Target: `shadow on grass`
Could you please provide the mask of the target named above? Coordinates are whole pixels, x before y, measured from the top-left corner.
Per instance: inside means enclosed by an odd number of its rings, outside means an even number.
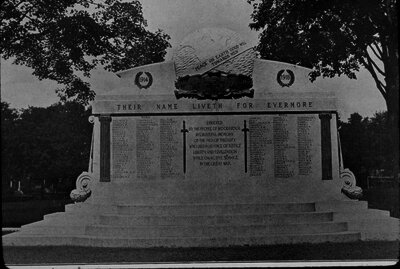
[[[66,204],[72,203],[71,199],[65,199],[61,200],[30,200],[26,201],[2,202],[2,227],[18,227],[34,222],[42,220],[44,215],[56,212],[63,212]]]
[[[400,218],[400,209],[399,205],[400,195],[399,187],[397,184],[396,186],[383,188],[372,188],[364,190],[364,196],[363,200],[368,201],[368,207],[377,209],[386,210],[390,211],[390,215],[393,217]]]
[[[389,259],[391,260],[399,258],[399,241],[393,242],[362,242],[340,243],[307,244],[246,247],[212,248],[150,248],[146,249],[128,248],[100,248],[78,247],[3,247],[3,256],[6,264],[44,264],[48,263],[53,264],[102,263],[129,263],[154,262],[227,261],[231,262],[236,261],[301,261],[324,260],[328,261],[335,260],[364,260]]]

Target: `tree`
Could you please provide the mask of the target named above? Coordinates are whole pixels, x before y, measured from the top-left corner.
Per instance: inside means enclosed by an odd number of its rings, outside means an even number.
[[[7,189],[8,185],[11,180],[16,179],[16,165],[15,165],[17,161],[15,153],[17,150],[17,138],[15,135],[17,122],[19,118],[18,112],[14,109],[10,108],[9,104],[5,102],[1,102],[1,151],[2,155],[1,162],[2,190],[4,191]]]
[[[133,0],[128,3],[118,0],[17,0],[4,0],[1,4],[1,34],[0,53],[4,59],[14,58],[14,63],[34,68],[33,74],[40,79],[50,79],[64,85],[64,88],[57,90],[62,99],[73,98],[85,104],[94,97],[94,91],[90,89],[90,84],[80,77],[90,77],[90,71],[100,64],[104,66],[106,70],[114,72],[140,65],[163,61],[168,44],[169,36],[160,30],[153,32],[146,30],[147,23],[143,16],[141,5],[139,1]]]
[[[88,169],[93,125],[88,120],[91,110],[76,102],[58,103],[46,108],[38,107],[30,107],[19,112],[10,108],[7,103],[2,102],[2,124],[1,128],[2,148],[2,185],[7,185],[11,179],[21,181],[22,186],[26,187],[29,179],[41,183],[45,179],[47,183],[57,184],[58,180],[62,179],[67,187],[72,189],[78,175]]]
[[[369,119],[368,127],[366,135],[368,139],[366,145],[370,152],[370,156],[373,161],[372,167],[379,170],[384,169],[386,172],[391,170],[393,168],[390,166],[391,152],[394,150],[391,144],[391,137],[390,130],[388,130],[388,112],[377,112],[374,116]]]
[[[343,156],[345,167],[350,169],[356,176],[358,185],[364,188],[367,187],[366,178],[377,170],[385,170],[385,175],[389,175],[392,168],[390,165],[391,154],[392,148],[390,140],[390,134],[387,129],[387,112],[378,112],[371,118],[366,117],[364,118],[357,113],[351,114],[347,122],[339,121],[339,130]]]
[[[376,86],[386,101],[392,140],[393,156],[390,162],[395,176],[399,174],[399,110],[398,23],[397,13],[398,5],[397,0],[279,0],[247,0],[253,4],[254,9],[251,16],[253,21],[250,25],[251,29],[261,30],[260,39],[258,49],[262,57],[271,60],[283,61],[308,67],[313,69],[310,75],[310,80],[315,80],[317,76],[332,77],[343,74],[351,78],[356,78],[355,72],[362,66],[366,68],[375,80]]]
[[[18,131],[18,148],[19,160],[18,164],[21,178],[25,178],[29,177],[35,180],[41,180],[46,179],[46,182],[54,182],[60,178],[68,180],[72,186],[77,176],[83,171],[87,171],[88,167],[90,148],[91,142],[92,124],[88,122],[88,118],[91,113],[91,110],[86,110],[84,106],[75,102],[68,102],[64,103],[58,103],[46,108],[38,107],[32,107],[22,110],[20,120]]]
[[[366,188],[366,178],[368,174],[367,168],[372,170],[369,151],[367,140],[368,118],[364,118],[357,113],[353,113],[348,120],[348,122],[340,122],[340,130],[339,128],[340,135],[342,154],[345,167],[350,169],[356,176],[357,180],[357,184],[361,187]]]

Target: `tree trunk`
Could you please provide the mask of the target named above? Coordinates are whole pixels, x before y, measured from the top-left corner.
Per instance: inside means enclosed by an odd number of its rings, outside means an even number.
[[[398,180],[400,176],[399,173],[399,138],[400,134],[399,129],[399,80],[398,53],[397,42],[392,42],[388,47],[388,61],[384,62],[386,77],[385,75],[386,89],[386,101],[388,113],[388,119],[389,129],[391,133],[392,155],[392,160],[393,174],[396,180]]]
[[[392,152],[392,160],[393,174],[395,178],[399,179],[400,175],[399,174],[399,138],[400,134],[399,129],[399,114],[398,99],[396,100],[392,100],[387,102],[388,110],[388,119],[389,129],[391,133],[391,137],[392,141],[391,142],[393,151]],[[396,104],[393,103],[398,103]]]

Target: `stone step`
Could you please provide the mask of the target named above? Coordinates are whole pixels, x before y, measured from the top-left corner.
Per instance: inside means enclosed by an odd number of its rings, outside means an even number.
[[[152,239],[142,238],[122,238],[100,237],[89,236],[35,235],[18,235],[14,233],[3,236],[3,245],[8,246],[68,246],[103,247],[124,247],[137,248],[160,247],[217,247],[240,246],[245,246],[249,245],[253,246],[262,245],[287,244],[312,243],[335,242],[350,242],[359,241],[361,237],[360,233],[356,232],[340,232],[336,233],[306,234],[293,234],[243,237],[244,236],[232,237],[222,237],[218,238],[212,237],[194,237],[176,238],[176,237]]]
[[[325,222],[332,221],[333,216],[331,212],[301,212],[297,213],[287,213],[265,214],[242,214],[222,215],[218,216],[212,215],[201,215],[203,216],[196,215],[174,216],[142,216],[120,215],[100,215],[98,223],[102,225],[117,226],[160,225],[224,225],[228,224],[235,225],[242,225],[261,224],[265,225],[270,224],[308,223]]]
[[[324,223],[311,223],[293,224],[271,225],[238,225],[234,226],[222,225],[211,225],[205,226],[201,225],[181,226],[168,225],[156,226],[135,226],[137,227],[95,225],[91,226],[73,225],[66,226],[46,224],[31,226],[27,229],[23,229],[20,233],[27,234],[66,235],[86,235],[107,237],[124,238],[126,237],[135,238],[179,237],[215,236],[217,237],[226,236],[258,236],[274,234],[299,234],[304,233],[306,234],[321,233],[342,232],[347,230],[347,224],[344,222],[326,222]]]
[[[318,211],[324,211],[341,212],[348,212],[364,210],[368,209],[368,202],[366,201],[350,200],[351,201],[328,200],[330,201],[325,201],[315,202],[315,210]]]
[[[295,234],[302,233],[327,232],[338,232],[342,229],[361,233],[362,240],[367,241],[379,240],[394,241],[400,239],[400,226],[399,219],[387,217],[385,218],[371,219],[362,219],[345,222],[313,223],[308,223],[273,225],[254,225],[228,226],[224,225],[204,226],[160,226],[156,227],[152,226],[139,226],[130,228],[125,226],[118,227],[114,227],[99,225],[89,226],[85,228],[85,225],[65,225],[61,223],[45,223],[39,222],[21,227],[20,234],[63,235],[85,235],[83,234],[103,236],[106,235],[116,237],[133,237],[133,235],[144,236],[151,238],[155,236],[204,236],[213,234],[224,235],[259,236],[280,233],[285,233],[289,232]]]
[[[85,218],[84,214],[90,214],[92,219],[97,219],[100,217],[95,213],[102,214],[127,215],[127,211],[136,211],[135,216],[145,216],[154,215],[159,216],[183,215],[184,212],[176,205],[171,206],[176,214],[166,214],[166,211],[162,211],[163,207],[144,206],[109,206],[102,209],[100,206],[86,205],[81,204],[81,206],[73,208],[71,207],[66,207],[66,213],[59,212],[46,215],[43,219],[55,218],[63,216],[68,216],[62,219],[69,222],[69,220],[78,218],[74,215],[78,213],[81,223]],[[390,212],[388,211],[376,209],[366,209],[364,208],[357,211],[353,210],[348,210],[341,212],[332,212],[334,221],[346,221],[355,220],[372,219],[390,217]],[[266,205],[258,204],[256,211],[257,213],[252,215],[257,215],[262,214]],[[298,207],[290,208],[295,210],[308,209],[309,204],[304,204],[304,208]],[[205,212],[204,216],[209,215],[217,215],[215,211],[212,210]],[[190,212],[189,215],[200,215],[198,210],[195,212]],[[227,212],[220,212],[220,215],[228,215],[233,213]],[[247,208],[248,205],[242,205],[238,206]],[[249,210],[245,212],[248,213],[253,210]],[[286,209],[290,209],[289,205]],[[159,212],[159,215],[154,213]],[[147,210],[148,207],[152,209]],[[274,211],[272,209],[268,212]],[[319,211],[322,213],[327,213],[325,212]]]
[[[390,217],[390,213],[391,212],[382,210],[374,209],[361,209],[363,210],[355,211],[337,212],[333,212],[333,220],[336,221],[342,221],[361,220],[378,219],[382,218],[386,218]]]
[[[75,213],[69,212],[59,212],[50,214],[44,216],[44,220],[36,223],[40,223],[55,225],[90,225],[99,224],[119,226],[140,225],[193,225],[200,224],[205,225],[232,224],[243,225],[256,224],[271,224],[288,223],[325,222],[333,220],[333,212],[303,212],[285,213],[263,214],[240,214],[222,215],[218,216],[214,215],[201,215],[162,216],[146,215],[142,216],[130,215],[116,215],[112,214],[94,215],[80,212]],[[26,225],[37,225],[35,223]]]
[[[250,226],[279,224],[283,225],[304,223],[315,224],[323,222],[347,222],[349,231],[360,232],[362,240],[399,240],[400,235],[399,231],[400,226],[399,219],[390,217],[388,211],[372,209],[358,211],[332,212],[307,212],[272,214],[259,214],[254,215],[242,214],[218,216],[189,216],[143,216],[121,215],[92,215],[85,213],[67,213],[59,212],[46,215],[44,220],[26,225],[22,226],[19,233],[24,234],[37,234],[41,233],[45,235],[83,235],[85,232],[85,227],[93,226],[100,227],[104,224],[119,226],[124,229],[134,226],[164,225],[179,225],[188,226],[184,229],[194,229],[189,226],[208,225],[213,225],[218,229],[222,229],[217,226]]]
[[[396,218],[390,217],[383,217],[385,218],[365,219],[356,219],[348,221],[348,230],[353,231],[361,232],[361,239],[365,241],[383,240],[388,241],[396,241],[400,240],[400,220]]]
[[[305,234],[342,232],[347,231],[347,224],[344,222],[329,222],[325,223],[286,224],[278,225],[239,225],[235,226],[229,225],[221,225],[213,226],[209,225],[205,226],[201,225],[181,226],[166,225],[162,226],[146,226],[126,227],[104,226],[105,225],[87,227],[86,231],[86,235],[95,236],[99,236],[117,238],[153,238],[151,239],[169,237],[212,237],[249,236],[266,236],[276,234]]]
[[[130,196],[134,199],[139,198],[152,197],[156,199],[165,198],[197,196],[198,197],[213,197],[211,198],[242,196],[240,197],[251,196],[264,196],[269,193],[263,190],[275,188],[281,189],[281,185],[286,187],[287,183],[279,182],[275,182],[272,186],[265,181],[266,177],[262,178],[253,178],[249,181],[245,176],[232,181],[228,176],[223,179],[218,179],[217,177],[213,176],[201,178],[199,177],[191,180],[169,179],[169,180],[153,178],[150,180],[142,180],[138,179],[130,180],[124,183],[117,183],[104,185],[98,184],[94,185],[92,191],[101,195],[93,197],[100,199],[106,198],[115,194],[115,197]],[[158,194],[156,198],[154,194]]]
[[[26,235],[30,235],[34,234],[38,235],[42,234],[43,235],[69,235],[73,236],[80,235],[84,235],[86,230],[86,226],[84,225],[56,225],[49,223],[39,223],[35,225],[26,226],[21,229],[20,233]]]
[[[46,222],[58,222],[67,224],[76,223],[83,224],[87,224],[94,223],[99,220],[100,215],[92,214],[88,214],[85,212],[78,212],[74,213],[68,212],[55,212],[57,213],[53,213],[45,215],[44,216],[43,221]]]
[[[247,214],[275,213],[292,212],[315,212],[315,205],[312,203],[281,203],[271,204],[249,203],[244,204],[187,204],[181,205],[177,204],[165,205],[102,205],[82,204],[81,206],[69,205],[66,206],[66,212],[87,212],[91,214],[104,214],[127,215],[152,215],[156,216],[185,215],[214,215]]]
[[[102,197],[100,193],[90,201],[94,204],[101,204],[106,205],[115,204],[138,205],[138,204],[145,205],[179,204],[208,204],[212,203],[217,204],[235,204],[239,203],[243,204],[250,203],[259,203],[263,204],[270,203],[295,203],[314,202],[312,201],[307,201],[302,198],[292,199],[288,198],[290,193],[279,194],[275,194],[271,198],[271,191],[268,191],[268,194],[264,193],[254,193],[252,190],[249,195],[244,195],[239,193],[236,195],[230,193],[229,195],[221,193],[217,191],[212,194],[204,190],[200,195],[198,189],[192,193],[159,193],[160,196],[154,197],[155,193],[148,195],[135,195],[124,192],[117,192],[117,190],[113,196]],[[240,192],[245,194],[245,189]],[[281,195],[285,195],[286,198],[282,198]]]

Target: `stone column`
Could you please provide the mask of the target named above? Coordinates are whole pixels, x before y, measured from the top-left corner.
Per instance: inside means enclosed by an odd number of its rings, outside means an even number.
[[[320,113],[319,117],[321,121],[321,146],[322,168],[322,180],[332,180],[332,153],[331,136],[331,132],[330,121],[332,117],[333,116],[329,113]]]
[[[100,128],[100,182],[110,182],[110,130],[111,116],[109,115],[102,115],[104,116],[99,116]]]

